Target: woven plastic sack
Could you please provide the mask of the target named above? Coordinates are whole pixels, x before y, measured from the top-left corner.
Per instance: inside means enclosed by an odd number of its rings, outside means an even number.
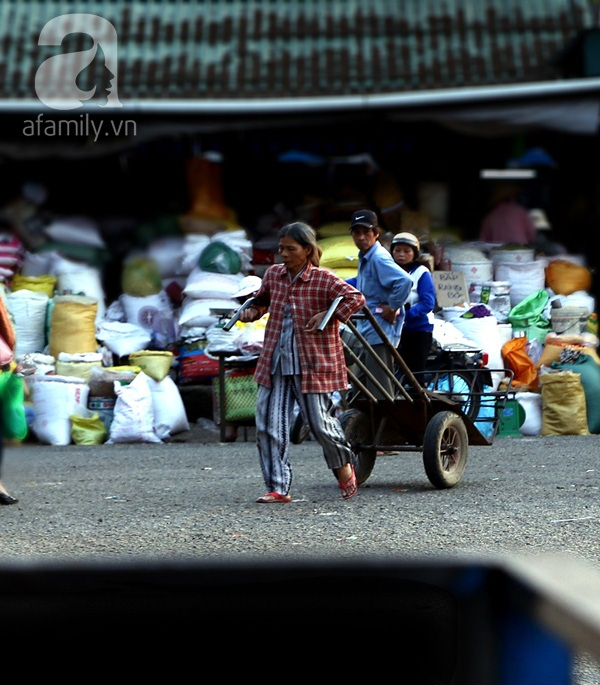
[[[110,428],[110,433],[108,443],[135,443],[139,442],[158,443],[163,442],[157,435],[154,428],[154,420],[153,401],[147,376],[141,371],[129,385],[122,386],[116,382],[114,388],[117,399],[115,403],[113,419]]]
[[[358,250],[351,235],[346,234],[325,238],[317,242],[323,251],[320,263],[323,268],[334,269],[356,267],[358,266]]]
[[[542,396],[542,425],[541,432],[542,436],[557,435],[589,435],[585,394],[581,381],[580,374],[569,371],[559,371],[540,375],[540,381]]]
[[[70,376],[53,375],[55,376],[41,376],[31,387],[32,391],[35,417],[32,426],[34,432],[41,443],[53,445],[69,445],[71,441],[71,422],[70,417],[75,414],[82,415],[88,415],[87,404],[89,393],[89,388],[86,382],[79,378]]]
[[[169,372],[173,361],[173,353],[165,350],[141,350],[130,353],[129,360],[131,364],[137,366],[152,379],[159,382],[163,380]]]
[[[71,353],[77,353],[96,352],[98,345],[96,338],[96,331],[95,322],[98,306],[96,299],[83,296],[74,296],[55,296],[52,308],[49,338],[49,349],[51,356],[57,359],[60,352]]]
[[[587,426],[590,433],[595,434],[600,433],[600,368],[589,355],[581,354],[569,362],[554,362],[549,366],[553,369],[557,369],[563,371],[570,371],[576,374],[579,374],[585,397],[586,402]]]
[[[49,298],[53,296],[57,278],[52,275],[28,276],[24,276],[20,274],[15,274],[11,284],[11,289],[13,293],[19,290],[26,290],[45,294]]]

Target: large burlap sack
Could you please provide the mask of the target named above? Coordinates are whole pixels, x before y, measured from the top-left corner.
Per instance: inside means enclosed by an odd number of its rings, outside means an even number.
[[[30,276],[21,275],[16,273],[11,283],[11,290],[14,293],[20,290],[25,290],[42,293],[46,295],[49,298],[53,296],[57,280],[55,276],[49,274]]]
[[[91,373],[91,369],[95,367],[102,367],[102,353],[97,353],[69,354],[60,352],[56,361],[56,373],[65,376],[72,376],[80,378],[87,382],[89,381]]]
[[[542,374],[539,379],[542,393],[542,436],[557,435],[589,435],[585,395],[581,380],[580,374],[568,370]]]
[[[359,252],[351,235],[347,234],[325,238],[318,241],[319,246],[322,248],[323,252],[320,263],[323,268],[331,269],[357,267]]]
[[[84,296],[72,295],[54,296],[50,323],[49,340],[49,352],[56,360],[61,351],[70,354],[92,352],[97,352],[98,345],[95,335],[95,322],[98,304],[96,299]]]
[[[600,433],[600,368],[589,355],[580,355],[568,362],[555,362],[551,364],[551,369],[558,369],[562,371],[570,371],[576,374],[579,374],[585,397],[586,402],[587,422],[587,426],[590,433],[595,434]]]

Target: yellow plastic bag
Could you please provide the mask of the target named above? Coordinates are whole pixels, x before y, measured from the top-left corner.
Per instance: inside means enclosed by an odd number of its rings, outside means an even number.
[[[70,415],[71,427],[71,436],[74,444],[81,445],[99,445],[104,443],[108,437],[108,433],[105,425],[100,418],[98,413],[94,413],[88,417],[77,415]]]

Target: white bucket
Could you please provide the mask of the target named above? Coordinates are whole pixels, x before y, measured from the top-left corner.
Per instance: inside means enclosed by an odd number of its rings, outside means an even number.
[[[499,263],[495,269],[496,280],[501,281],[506,281],[511,283],[510,296],[511,306],[514,307],[531,294],[543,289],[545,285],[545,272],[543,263],[536,261],[519,263],[513,262]]]
[[[494,269],[498,264],[507,263],[521,263],[533,261],[535,257],[535,250],[532,248],[516,248],[512,249],[500,248],[492,248],[490,251],[490,256],[494,266]]]
[[[461,272],[464,274],[467,288],[470,288],[471,283],[476,282],[491,281],[493,278],[493,266],[490,260],[481,261],[477,262],[473,261],[463,262],[452,260],[452,270]]]
[[[587,330],[587,321],[589,313],[587,309],[582,307],[561,307],[551,309],[551,321],[552,331],[560,335],[564,334],[579,335]]]

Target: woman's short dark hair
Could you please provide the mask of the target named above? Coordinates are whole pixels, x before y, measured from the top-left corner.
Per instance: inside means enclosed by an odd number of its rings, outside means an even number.
[[[279,231],[278,236],[279,238],[287,236],[304,247],[311,247],[312,249],[309,259],[314,266],[319,266],[322,253],[322,249],[318,244],[315,230],[307,224],[300,222],[293,222],[282,227]]]

